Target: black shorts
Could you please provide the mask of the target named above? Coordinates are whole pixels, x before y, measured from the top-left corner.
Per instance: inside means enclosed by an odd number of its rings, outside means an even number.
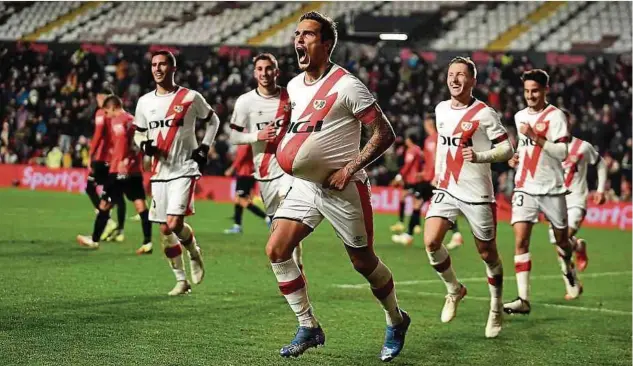
[[[435,188],[428,182],[422,182],[415,184],[405,184],[405,188],[409,194],[413,196],[417,199],[421,199],[424,201],[430,200],[433,195],[433,191]]]
[[[94,182],[98,185],[104,185],[108,182],[109,176],[109,167],[107,163],[103,161],[93,161],[91,164],[91,169],[90,173],[88,177],[88,181]]]
[[[144,200],[146,199],[146,195],[143,184],[143,177],[140,175],[135,175],[127,176],[127,178],[119,179],[117,174],[109,174],[108,181],[104,186],[102,198],[114,203],[120,200],[125,196],[128,200],[133,201],[140,199]]]
[[[252,191],[255,185],[256,179],[252,176],[238,176],[236,180],[236,185],[235,192],[237,196],[242,198],[246,198],[250,197]]]

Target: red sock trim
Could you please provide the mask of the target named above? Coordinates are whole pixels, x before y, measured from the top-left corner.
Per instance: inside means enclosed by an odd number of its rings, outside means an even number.
[[[381,300],[385,298],[391,294],[393,290],[394,286],[392,276],[388,281],[383,287],[379,288],[372,288],[372,292],[377,299]]]
[[[303,276],[300,276],[295,279],[287,282],[279,282],[279,288],[282,294],[287,295],[291,294],[305,287],[305,282],[303,278]]]
[[[438,264],[433,265],[433,268],[439,273],[441,273],[447,270],[451,265],[451,260],[449,255],[444,261]]]
[[[519,262],[515,263],[515,272],[521,272],[530,271],[531,269],[531,259],[530,261],[524,262]]]
[[[502,286],[503,282],[503,275],[495,275],[492,277],[487,277],[488,283],[488,284],[493,286],[498,287]]]
[[[164,249],[164,252],[167,258],[174,258],[182,254],[182,249],[181,245],[176,245],[174,246],[168,247]]]

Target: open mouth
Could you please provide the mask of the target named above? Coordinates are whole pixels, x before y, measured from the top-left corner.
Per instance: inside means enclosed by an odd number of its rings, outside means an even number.
[[[163,77],[165,75],[161,73],[155,73],[154,76],[155,78],[159,78],[159,79]]]
[[[298,58],[299,63],[303,64],[307,62],[308,56],[307,58],[307,53],[305,49],[301,47],[297,47],[296,50],[296,51]]]

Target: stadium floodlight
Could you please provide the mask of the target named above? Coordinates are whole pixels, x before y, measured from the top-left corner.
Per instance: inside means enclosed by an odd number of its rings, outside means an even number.
[[[381,33],[379,36],[380,40],[387,41],[405,41],[408,39],[408,35],[403,33]]]

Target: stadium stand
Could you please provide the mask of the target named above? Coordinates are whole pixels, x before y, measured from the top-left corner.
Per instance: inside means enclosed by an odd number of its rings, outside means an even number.
[[[67,2],[35,2],[32,4],[24,7],[7,18],[6,22],[0,25],[0,40],[16,40],[25,37],[51,22],[68,13],[80,6],[80,2],[73,1]],[[12,5],[8,5],[6,9],[12,9]]]

